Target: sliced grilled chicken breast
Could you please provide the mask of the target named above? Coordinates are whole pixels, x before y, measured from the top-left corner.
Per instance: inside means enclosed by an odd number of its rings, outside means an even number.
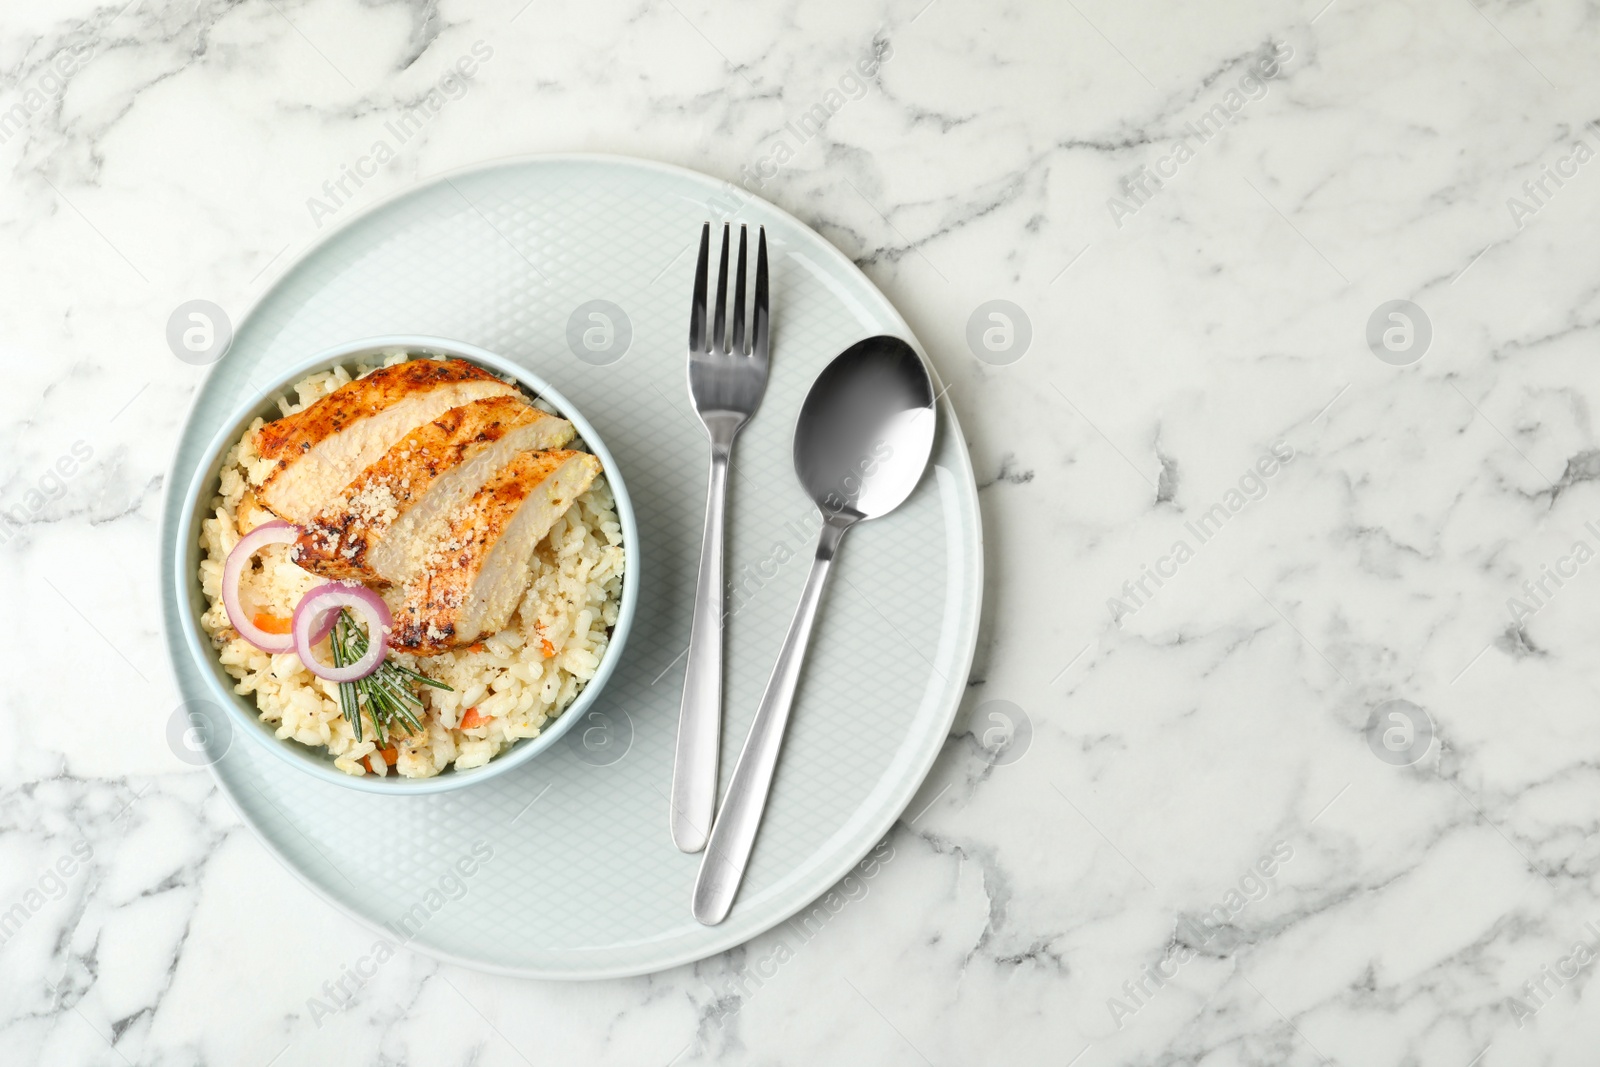
[[[406,564],[419,554],[417,546],[438,535],[450,514],[517,454],[526,450],[558,448],[571,440],[575,431],[569,422],[531,407],[520,396],[496,396],[455,407],[408,433],[342,490],[335,502],[322,508],[305,524],[294,550],[294,561],[302,568],[330,578],[362,581],[379,587],[404,580]]]
[[[431,656],[504,628],[530,582],[533,549],[601,472],[599,459],[584,451],[521,452],[451,514],[442,534],[424,549],[426,555],[415,562],[411,578],[405,584],[400,608],[395,613],[391,644],[405,651]]]
[[[342,386],[303,411],[264,425],[257,431],[256,444],[261,456],[278,464],[257,490],[258,497],[277,515],[297,525],[305,524],[320,508],[332,502],[347,485],[410,432],[454,407],[488,397],[518,395],[514,387],[462,360],[416,359],[387,367]]]

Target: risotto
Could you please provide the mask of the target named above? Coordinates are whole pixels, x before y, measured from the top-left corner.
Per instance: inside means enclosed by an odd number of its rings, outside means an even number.
[[[390,734],[382,745],[368,728],[360,741],[341,708],[339,685],[312,674],[293,651],[271,655],[243,638],[230,623],[222,595],[224,561],[242,536],[276,517],[255,495],[273,466],[256,451],[256,432],[265,422],[258,418],[225,455],[211,517],[201,523],[199,578],[210,606],[200,620],[239,695],[253,696],[260,719],[274,726],[277,737],[327,751],[344,773],[431,777],[452,766],[461,771],[484,765],[519,739],[535,737],[573,701],[598,669],[617,617],[625,565],[621,528],[603,474],[582,493],[533,550],[531,582],[504,628],[471,644],[427,657],[390,648],[388,660],[450,687],[419,686],[421,731]],[[274,616],[288,618],[303,595],[325,580],[291,563],[291,544],[272,544],[259,551],[257,567],[245,569],[238,591],[245,600]],[[302,379],[277,401],[284,416],[298,413],[344,384],[378,370],[376,366],[356,366],[354,375],[341,367]],[[385,367],[407,361],[405,353],[387,357]]]

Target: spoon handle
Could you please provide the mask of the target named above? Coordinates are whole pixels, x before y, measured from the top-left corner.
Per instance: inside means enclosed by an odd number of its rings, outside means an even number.
[[[709,926],[725,919],[739,888],[762,819],[812,628],[834,556],[850,523],[832,519],[824,524],[810,574],[712,829],[693,892],[692,909],[696,920]]]
[[[724,532],[730,449],[713,444],[705,521],[678,730],[669,824],[674,844],[685,853],[699,852],[706,843],[716,803],[723,673]]]

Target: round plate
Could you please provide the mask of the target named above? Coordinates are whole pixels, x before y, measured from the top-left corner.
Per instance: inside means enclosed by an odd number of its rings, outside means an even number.
[[[928,475],[899,511],[854,530],[840,553],[815,633],[762,830],[732,914],[716,928],[697,924],[688,905],[700,858],[673,848],[667,816],[678,708],[704,508],[709,449],[686,392],[687,321],[700,226],[708,219],[765,226],[771,255],[772,373],[765,401],[736,444],[729,504],[723,784],[741,746],[806,576],[819,516],[796,483],[790,451],[795,418],[814,377],[852,342],[879,332],[914,338],[892,306],[844,256],[798,220],[728,184],[668,166],[603,157],[544,157],[462,173],[400,196],[338,230],[289,272],[238,327],[232,347],[200,388],[177,450],[163,508],[164,611],[168,645],[184,701],[207,699],[197,665],[179,639],[171,547],[178,508],[206,445],[229,415],[285,369],[332,345],[374,335],[422,334],[460,339],[507,357],[549,381],[589,417],[611,450],[632,494],[643,561],[634,630],[609,686],[562,741],[525,766],[458,791],[420,796],[375,796],[315,780],[254,744],[211,738],[212,772],[243,818],[306,883],[393,942],[475,968],[532,977],[595,978],[647,973],[713,955],[778,924],[827,891],[882,838],[916,791],[943,744],[964,689],[978,628],[982,553],[976,488],[964,442],[946,401]]]

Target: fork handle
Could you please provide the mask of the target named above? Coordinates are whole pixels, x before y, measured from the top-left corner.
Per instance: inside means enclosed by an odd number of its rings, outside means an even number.
[[[710,926],[723,921],[737,895],[764,813],[813,626],[834,557],[851,520],[840,517],[825,522],[805,588],[735,768],[709,840],[693,890],[692,911],[697,921]]]
[[[696,853],[705,846],[713,820],[717,793],[723,677],[724,533],[727,482],[731,445],[712,444],[705,522],[679,723],[671,801],[670,825],[673,842],[682,852]]]

